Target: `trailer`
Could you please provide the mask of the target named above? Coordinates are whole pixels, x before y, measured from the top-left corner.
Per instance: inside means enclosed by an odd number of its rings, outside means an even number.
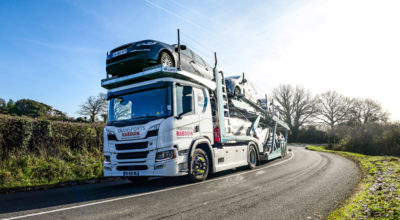
[[[214,173],[247,165],[251,170],[262,161],[286,156],[287,150],[288,126],[269,112],[242,97],[236,98],[228,98],[225,85],[224,74],[215,63],[213,80],[207,79],[195,74],[181,70],[177,67],[158,66],[147,69],[142,72],[120,77],[108,77],[101,82],[102,87],[108,90],[107,95],[109,102],[109,117],[107,125],[104,129],[104,177],[126,177],[133,181],[145,181],[148,177],[161,176],[179,176],[188,175],[192,181],[204,181],[210,173]]]

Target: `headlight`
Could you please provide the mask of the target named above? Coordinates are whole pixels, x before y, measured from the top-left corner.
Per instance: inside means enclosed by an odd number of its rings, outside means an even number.
[[[156,161],[160,161],[172,159],[176,157],[174,150],[167,150],[169,151],[158,152],[156,155]]]
[[[135,45],[136,47],[143,46],[150,46],[156,44],[157,42],[152,41],[148,41],[146,42],[142,42],[138,43]]]
[[[149,128],[149,131],[156,130],[160,129],[159,128],[159,124],[155,125]]]
[[[108,131],[107,133],[107,137],[109,141],[112,140],[116,141],[117,139],[115,133],[112,131]]]

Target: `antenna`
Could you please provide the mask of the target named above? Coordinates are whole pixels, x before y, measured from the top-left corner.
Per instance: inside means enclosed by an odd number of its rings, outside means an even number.
[[[181,70],[181,53],[180,38],[180,30],[178,27],[177,31],[178,43],[178,58],[177,69],[180,70]]]
[[[217,55],[215,51],[214,53],[215,63],[215,67],[217,67],[218,60],[217,59]]]

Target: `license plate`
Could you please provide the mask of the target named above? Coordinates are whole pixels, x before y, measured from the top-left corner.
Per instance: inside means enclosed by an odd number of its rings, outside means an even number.
[[[139,172],[137,171],[124,171],[123,174],[123,176],[138,176],[139,174]]]
[[[118,50],[120,51],[113,52],[112,57],[114,57],[122,55],[127,53],[127,49],[122,49],[124,50]]]

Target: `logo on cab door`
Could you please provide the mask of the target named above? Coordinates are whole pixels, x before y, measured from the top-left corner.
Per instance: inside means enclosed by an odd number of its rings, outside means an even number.
[[[177,138],[188,138],[193,137],[193,135],[194,131],[192,127],[184,127],[182,128],[177,128],[176,133]]]

